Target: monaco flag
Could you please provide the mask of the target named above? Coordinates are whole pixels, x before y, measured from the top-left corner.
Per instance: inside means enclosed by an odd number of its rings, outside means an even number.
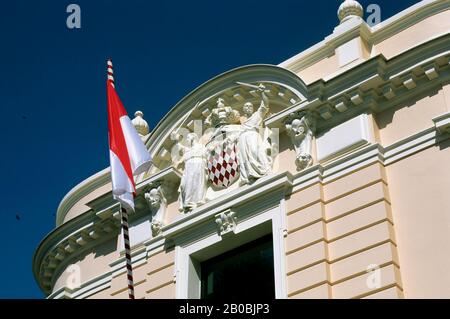
[[[122,207],[128,210],[134,210],[134,203],[135,189],[134,176],[138,175],[148,170],[152,163],[152,159],[146,147],[132,124],[120,99],[115,90],[112,61],[108,59],[107,66],[108,77],[107,82],[108,125],[109,135],[110,161],[113,197],[121,203]]]

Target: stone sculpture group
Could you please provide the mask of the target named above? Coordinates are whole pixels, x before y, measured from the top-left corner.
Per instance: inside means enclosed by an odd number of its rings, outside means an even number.
[[[267,133],[268,129],[264,125],[264,120],[269,111],[269,100],[265,92],[265,87],[260,84],[255,90],[260,98],[259,106],[255,109],[253,103],[245,102],[242,107],[242,113],[225,104],[225,99],[218,97],[216,104],[204,121],[205,125],[210,128],[212,133],[207,136],[205,141],[195,133],[189,133],[182,139],[178,135],[176,139],[178,150],[181,157],[175,166],[184,165],[182,176],[178,190],[179,210],[184,213],[188,213],[207,202],[206,196],[208,187],[218,192],[236,183],[240,186],[251,185],[261,178],[271,173],[273,160],[272,145]],[[312,142],[314,131],[314,121],[311,114],[291,114],[285,125],[287,135],[291,138],[296,154],[296,166],[299,171],[311,166],[313,162],[311,151]],[[159,234],[164,224],[164,216],[167,203],[161,187],[154,187],[144,195],[152,212],[152,231],[154,236]]]

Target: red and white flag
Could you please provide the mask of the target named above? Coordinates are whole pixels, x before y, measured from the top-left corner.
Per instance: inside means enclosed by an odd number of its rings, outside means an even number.
[[[108,125],[109,133],[110,162],[112,185],[112,191],[114,199],[118,200],[125,209],[134,210],[134,203],[135,189],[134,176],[138,175],[148,170],[152,164],[152,158],[128,116],[124,107],[115,89],[114,82],[112,61],[108,59],[107,66],[107,71],[108,75],[107,82]]]

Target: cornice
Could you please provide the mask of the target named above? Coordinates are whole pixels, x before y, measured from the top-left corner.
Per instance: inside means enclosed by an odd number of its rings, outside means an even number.
[[[283,62],[277,65],[297,73],[306,68],[323,59],[334,55],[336,48],[346,42],[358,36],[360,36],[368,42],[371,43],[370,35],[371,33],[370,28],[361,18],[351,19],[340,25],[335,29],[335,33],[333,33],[328,36],[322,41],[316,44]]]
[[[365,21],[359,18],[351,19],[336,27],[333,33],[320,42],[279,64],[279,66],[289,69],[296,73],[333,54],[337,47],[358,35],[370,44],[376,44],[396,34],[426,18],[437,14],[450,8],[450,3],[445,0],[424,0],[404,10],[376,25],[370,28]]]
[[[378,43],[390,37],[415,24],[429,17],[449,9],[450,7],[450,3],[446,0],[423,0],[411,6],[389,18],[376,25],[371,28],[372,40],[374,43]]]
[[[119,206],[112,198],[111,192],[108,193],[88,203],[92,208],[87,212],[78,216],[59,226],[51,232],[42,240],[33,257],[33,272],[36,279],[41,278],[38,281],[42,290],[47,292],[53,284],[53,274],[58,272],[67,262],[67,260],[88,250],[102,241],[112,237],[118,235],[120,229]],[[137,196],[136,201],[136,213],[130,216],[131,221],[139,218],[148,212],[142,199],[142,195],[151,183],[157,183],[162,180],[178,180],[182,177],[179,172],[170,166],[136,185]]]
[[[334,126],[362,113],[369,112],[378,113],[441,85],[448,82],[450,75],[449,61],[450,57],[450,33],[448,32],[425,43],[421,44],[411,51],[407,51],[396,57],[388,60],[382,55],[375,56],[353,68],[326,80],[319,80],[309,85],[308,89],[310,93],[308,100],[297,103],[286,109],[266,119],[265,124],[270,127],[282,127],[283,119],[292,113],[309,111],[317,115],[317,130],[322,131]]]
[[[73,206],[76,203],[85,196],[96,189],[100,187],[105,185],[110,182],[110,168],[108,167],[93,175],[87,179],[81,182],[70,190],[65,196],[60,203],[57,210],[56,223],[56,227],[62,224],[67,213]]]
[[[450,112],[446,112],[448,113],[443,114],[432,119],[435,125],[435,128],[438,133],[443,135],[447,133],[448,135],[450,132]]]

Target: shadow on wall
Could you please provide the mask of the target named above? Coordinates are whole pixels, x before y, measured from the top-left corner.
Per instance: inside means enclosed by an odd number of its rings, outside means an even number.
[[[99,257],[108,255],[118,250],[118,241],[116,240],[111,240],[111,239],[95,247],[94,256],[94,258],[98,258]]]
[[[415,105],[419,101],[427,97],[431,97],[439,94],[439,91],[442,90],[443,86],[439,86],[433,90],[413,97],[414,98],[404,101],[400,102],[397,106],[394,107],[376,114],[375,119],[379,129],[385,128],[392,123],[394,115],[397,111],[406,107],[410,107]]]
[[[449,146],[450,148],[450,139],[446,139],[446,140],[440,142],[438,145],[440,151],[447,149]]]

